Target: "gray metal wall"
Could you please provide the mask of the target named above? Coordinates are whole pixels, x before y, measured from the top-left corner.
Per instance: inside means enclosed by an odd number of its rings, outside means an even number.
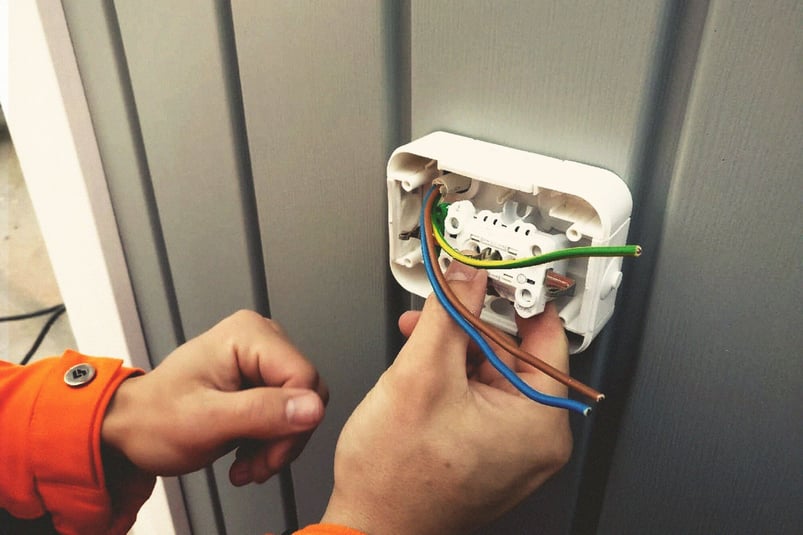
[[[802,218],[801,5],[794,1],[738,3],[610,0],[604,3],[538,1],[249,1],[63,0],[102,156],[152,360],[157,364],[173,347],[240,307],[254,308],[279,320],[329,380],[333,395],[326,422],[283,480],[236,490],[226,480],[226,460],[181,481],[194,533],[257,533],[292,526],[296,511],[302,524],[319,518],[332,483],[331,465],[338,429],[399,348],[394,319],[410,300],[396,286],[386,269],[384,166],[392,147],[438,129],[612,169],[631,186],[635,207],[631,235],[648,253],[628,265],[615,318],[587,353],[573,358],[573,373],[607,392],[608,403],[589,421],[573,420],[577,448],[569,466],[525,503],[482,533],[792,533],[802,524],[803,468],[800,396]]]

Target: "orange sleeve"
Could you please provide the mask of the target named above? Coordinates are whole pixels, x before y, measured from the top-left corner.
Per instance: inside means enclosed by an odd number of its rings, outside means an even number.
[[[363,532],[346,527],[332,524],[317,524],[308,526],[294,533],[294,535],[366,535]]]
[[[107,484],[100,438],[101,426],[106,409],[120,382],[142,371],[123,367],[120,360],[85,356],[68,349],[62,357],[46,359],[24,367],[0,361],[0,460],[4,468],[0,471],[0,507],[18,519],[34,519],[50,514],[55,529],[64,534],[123,534],[130,528],[140,507],[152,492],[155,478],[136,469],[125,461],[117,458],[107,461],[106,469],[115,472]],[[87,363],[96,371],[93,379],[79,386],[68,386],[64,376],[73,365]]]

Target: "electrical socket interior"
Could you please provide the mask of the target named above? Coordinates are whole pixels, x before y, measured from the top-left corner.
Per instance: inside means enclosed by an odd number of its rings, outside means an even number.
[[[633,201],[625,183],[611,171],[580,163],[558,159],[489,143],[445,132],[435,132],[397,148],[391,155],[387,168],[390,268],[398,283],[409,292],[425,297],[432,291],[423,266],[419,239],[410,239],[410,234],[417,227],[424,194],[434,179],[439,177],[465,184],[469,188],[461,193],[447,195],[444,200],[450,204],[444,223],[444,238],[455,249],[494,258],[522,258],[574,246],[613,246],[626,244]],[[481,316],[484,321],[512,334],[516,334],[515,313],[525,318],[540,313],[548,301],[554,301],[569,337],[571,354],[585,350],[612,315],[617,291],[622,278],[620,257],[580,257],[527,268],[489,270],[489,289]],[[452,259],[442,251],[438,263],[444,269]],[[566,280],[575,283],[569,291],[563,285]]]

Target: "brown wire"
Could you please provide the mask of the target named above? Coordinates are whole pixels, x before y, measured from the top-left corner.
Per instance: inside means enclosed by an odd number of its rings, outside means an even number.
[[[432,230],[432,209],[441,195],[433,191],[424,209],[424,226],[422,239],[426,239],[428,253],[435,277],[442,288],[448,300],[469,323],[488,338],[519,359],[527,363],[566,386],[598,402],[604,398],[603,394],[575,379],[533,355],[521,349],[513,343],[509,339],[504,333],[484,323],[467,309],[452,291],[442,272],[438,267],[438,259],[436,253],[436,245]]]

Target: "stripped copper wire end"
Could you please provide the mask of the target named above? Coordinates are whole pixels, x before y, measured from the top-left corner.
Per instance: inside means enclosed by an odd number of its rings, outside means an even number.
[[[545,275],[544,283],[551,298],[554,298],[566,295],[574,295],[574,291],[576,283],[574,279],[560,274],[551,269],[548,269]]]

